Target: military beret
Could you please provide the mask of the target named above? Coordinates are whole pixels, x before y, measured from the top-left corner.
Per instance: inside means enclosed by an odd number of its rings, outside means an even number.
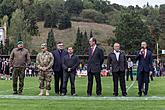
[[[48,44],[44,43],[42,45],[41,43],[41,48],[44,48],[48,46],[46,45]]]
[[[22,44],[23,44],[23,41],[19,41],[18,40],[17,45]]]

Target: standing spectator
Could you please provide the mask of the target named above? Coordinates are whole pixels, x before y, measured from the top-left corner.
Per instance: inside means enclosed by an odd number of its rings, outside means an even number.
[[[6,59],[4,66],[4,72],[6,76],[6,80],[10,80],[10,68],[8,59]]]
[[[101,73],[102,65],[104,61],[104,55],[103,50],[96,45],[97,41],[96,42],[96,38],[91,38],[89,41],[90,46],[89,51],[89,56],[87,69],[88,75],[88,80],[87,95],[90,96],[92,95],[93,79],[94,76],[96,80],[96,92],[97,96],[101,96],[102,94],[101,76]]]
[[[126,80],[128,81],[130,75],[131,81],[133,81],[133,61],[132,63],[131,58],[128,58],[127,64],[128,63],[127,76]]]
[[[13,94],[17,94],[22,95],[24,85],[25,69],[27,65],[29,65],[31,60],[30,59],[30,55],[28,50],[24,48],[23,41],[18,41],[17,46],[17,48],[14,48],[11,53],[10,56],[10,66],[11,64],[14,68],[13,73]],[[19,77],[19,89],[17,92],[17,83]]]
[[[27,69],[29,70],[29,76],[32,77],[33,76],[32,73],[32,69],[31,68]]]
[[[2,63],[2,75],[5,75],[4,71],[5,73],[5,62],[6,62],[5,58],[3,58]]]
[[[3,62],[1,58],[0,59],[0,80],[3,74]]]
[[[114,82],[114,91],[113,95],[116,96],[118,96],[118,80],[120,80],[120,87],[122,91],[122,96],[127,96],[126,88],[125,79],[125,72],[128,67],[127,62],[126,56],[125,53],[120,50],[120,45],[119,43],[115,43],[113,49],[114,49],[113,51],[109,53],[107,63],[107,70],[110,70],[110,66],[112,66],[113,84]]]
[[[29,77],[29,68],[26,68],[25,71],[25,76],[28,77]]]
[[[162,68],[161,69],[161,75],[164,76],[165,76],[165,63],[164,63]]]
[[[149,75],[152,74],[152,64],[153,60],[152,57],[152,53],[151,51],[147,49],[147,44],[146,42],[142,42],[141,44],[141,48],[136,57],[136,60],[138,60],[138,67],[137,71],[138,75],[138,88],[139,90],[138,95],[141,96],[142,96],[143,88],[144,90],[144,96],[147,96],[148,95],[149,79]]]
[[[54,59],[53,72],[54,70],[54,82],[55,90],[55,94],[58,95],[62,93],[63,78],[63,74],[62,61],[64,56],[67,55],[67,51],[65,49],[64,51],[64,46],[63,42],[58,42],[57,45],[57,49],[52,52]]]
[[[63,83],[62,96],[66,95],[67,91],[67,88],[68,78],[70,78],[71,88],[71,94],[72,96],[76,96],[75,87],[75,81],[76,71],[80,63],[79,58],[75,55],[74,55],[73,51],[73,47],[69,47],[68,50],[68,55],[66,55],[64,56],[63,65],[64,72],[63,75]]]
[[[36,76],[35,72],[35,68],[33,64],[31,67],[32,71],[32,75],[33,77]]]

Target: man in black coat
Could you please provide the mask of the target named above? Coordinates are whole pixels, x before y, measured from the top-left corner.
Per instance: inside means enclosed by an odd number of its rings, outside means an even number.
[[[95,38],[91,38],[89,41],[90,46],[89,51],[89,56],[87,69],[88,75],[88,82],[87,95],[90,96],[92,95],[93,78],[94,76],[96,80],[96,92],[97,96],[101,96],[102,94],[101,78],[100,72],[101,72],[103,61],[104,63],[104,55],[103,50],[96,45],[96,43],[97,43]]]
[[[64,56],[63,63],[63,71],[64,69],[63,74],[63,85],[62,92],[62,96],[66,95],[67,91],[67,86],[68,80],[70,77],[71,89],[71,95],[74,96],[76,95],[75,88],[75,80],[76,72],[78,71],[76,71],[80,63],[78,56],[74,55],[73,51],[73,47],[68,47],[68,54]]]
[[[55,90],[55,94],[58,95],[62,93],[63,78],[63,74],[62,61],[64,57],[67,53],[67,52],[68,51],[64,50],[64,46],[63,42],[58,42],[57,45],[57,49],[52,52],[52,53],[54,57],[54,64],[52,68],[53,68],[54,74],[54,82]]]
[[[109,53],[107,61],[107,69],[110,70],[110,65],[112,68],[113,81],[114,85],[114,91],[113,95],[116,96],[118,96],[118,80],[120,80],[120,87],[122,91],[122,96],[127,96],[126,88],[125,79],[125,72],[127,68],[127,61],[125,53],[120,50],[120,45],[119,43],[115,43],[113,48],[115,49],[113,51]]]
[[[146,42],[142,42],[141,44],[141,48],[136,57],[136,59],[138,62],[137,74],[138,76],[138,88],[139,90],[138,95],[141,96],[142,96],[142,91],[143,93],[144,92],[144,97],[145,96],[149,95],[148,94],[149,81],[149,77],[152,73],[153,69],[153,64],[152,66],[153,62],[152,53],[148,48],[147,50],[147,44]],[[144,91],[143,92],[143,86],[144,87],[145,87]],[[144,85],[145,83],[145,86]]]

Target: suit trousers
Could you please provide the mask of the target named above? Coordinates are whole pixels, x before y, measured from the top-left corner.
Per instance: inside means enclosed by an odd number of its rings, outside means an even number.
[[[67,92],[67,86],[68,80],[70,77],[71,91],[71,95],[75,94],[75,73],[69,72],[65,72],[64,70],[63,77],[63,82],[62,93],[66,94]]]
[[[97,95],[101,95],[102,93],[102,88],[101,81],[101,77],[100,73],[96,73],[88,72],[88,82],[87,93],[88,95],[92,95],[93,79],[95,76],[96,84],[96,93]]]
[[[146,95],[148,94],[149,80],[149,72],[140,71],[142,72],[138,73],[138,84],[139,94],[142,94],[143,91],[145,96]],[[145,87],[145,88],[144,89],[144,87]]]
[[[62,93],[63,77],[63,70],[59,71],[54,72],[54,83],[55,93],[58,94]]]
[[[122,91],[122,95],[124,96],[127,95],[126,90],[125,76],[125,72],[119,71],[117,72],[112,72],[113,77],[114,91],[113,95],[118,96],[118,79],[120,82],[120,87]]]

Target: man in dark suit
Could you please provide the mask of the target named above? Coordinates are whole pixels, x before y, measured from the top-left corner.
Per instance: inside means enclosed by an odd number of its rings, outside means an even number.
[[[96,40],[95,38],[91,38],[89,41],[90,46],[89,51],[89,56],[87,69],[88,75],[88,82],[87,95],[90,96],[92,95],[93,78],[94,76],[96,80],[96,92],[97,96],[101,96],[102,94],[101,78],[100,74],[102,67],[102,66],[104,59],[104,55],[103,50],[96,45]]]
[[[63,42],[58,42],[57,45],[57,49],[54,51],[52,53],[54,57],[54,63],[53,67],[54,75],[54,81],[55,79],[54,83],[55,89],[55,94],[58,95],[62,93],[63,78],[63,72],[62,63],[63,57],[68,53],[66,52],[68,51],[64,50],[64,46]]]
[[[118,96],[118,80],[120,80],[120,87],[122,91],[122,96],[127,96],[126,88],[125,79],[125,72],[127,68],[127,61],[125,53],[120,50],[120,45],[119,43],[115,43],[113,48],[115,49],[113,51],[109,53],[107,61],[107,70],[110,70],[110,65],[112,68],[113,81],[114,87],[114,91],[113,95],[116,96]]]
[[[63,85],[62,92],[62,96],[65,96],[67,92],[67,88],[68,78],[70,78],[71,88],[71,94],[72,96],[76,96],[75,87],[75,80],[76,72],[78,71],[76,71],[80,63],[78,56],[74,55],[73,50],[73,48],[72,47],[68,47],[68,54],[64,56],[63,63],[63,71],[64,69],[63,76]]]
[[[141,45],[141,49],[138,53],[136,57],[136,59],[138,62],[137,75],[138,73],[138,88],[139,90],[138,95],[141,96],[142,96],[142,91],[143,93],[144,92],[144,96],[147,96],[148,95],[149,79],[149,75],[152,74],[152,61],[153,63],[152,53],[151,51],[147,49],[147,44],[146,42],[142,42]],[[143,90],[143,86],[145,83],[145,87],[144,91]]]

